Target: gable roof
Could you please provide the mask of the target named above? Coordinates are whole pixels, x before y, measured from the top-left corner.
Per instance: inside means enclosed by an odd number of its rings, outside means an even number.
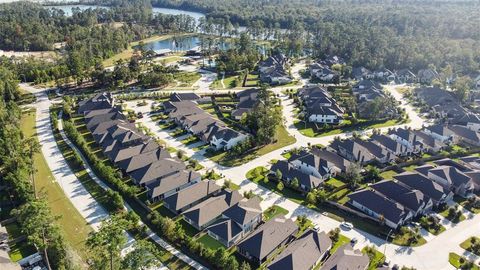
[[[479,133],[464,126],[456,125],[451,125],[453,126],[448,126],[448,130],[449,129],[458,136],[475,142],[480,142],[480,133]]]
[[[125,159],[144,153],[152,151],[160,147],[155,141],[151,140],[144,142],[140,142],[134,145],[122,146],[116,139],[104,144],[104,153],[108,156],[110,160],[116,163]]]
[[[118,166],[126,172],[129,173],[136,170],[146,166],[157,161],[161,160],[165,158],[171,158],[170,153],[164,148],[159,147],[155,150],[139,154],[123,160],[117,163]]]
[[[394,178],[401,183],[405,184],[413,189],[417,189],[429,197],[436,201],[440,201],[444,196],[448,195],[449,191],[447,191],[440,185],[431,180],[425,176],[419,173],[415,172],[406,172],[399,174],[395,175]]]
[[[282,216],[278,216],[267,221],[239,243],[238,246],[241,250],[246,251],[251,255],[261,260],[266,257],[278,247],[283,242],[298,231],[298,228],[295,222]]]
[[[471,181],[471,178],[465,174],[460,171],[456,168],[452,166],[447,166],[444,165],[433,168],[428,172],[439,177],[446,180],[450,185],[457,186],[457,187],[463,184],[465,184]]]
[[[345,244],[338,249],[321,267],[322,270],[364,270],[368,268],[369,262],[369,257],[365,254],[358,250],[353,250],[350,244]]]
[[[385,148],[395,153],[399,152],[400,153],[406,152],[407,148],[403,145],[392,139],[388,136],[381,134],[373,134],[371,138],[373,141]]]
[[[273,270],[309,270],[316,264],[318,260],[322,258],[332,245],[332,242],[325,232],[320,232],[310,229],[293,242],[268,265],[266,269]]]
[[[133,171],[130,175],[138,184],[147,184],[155,180],[159,179],[186,169],[186,165],[181,161],[177,159],[171,158],[165,158],[147,165],[137,170]]]
[[[243,229],[235,222],[228,218],[222,218],[207,228],[208,231],[210,231],[221,238],[229,242],[233,239],[238,235],[243,232]]]
[[[397,224],[403,220],[407,216],[409,212],[404,206],[399,203],[392,200],[379,193],[369,189],[361,189],[363,190],[356,191],[347,195],[350,200],[357,202],[374,212],[378,214],[383,216],[385,219]]]
[[[315,176],[308,174],[302,172],[291,164],[284,160],[281,160],[272,165],[271,170],[275,173],[278,169],[282,174],[282,178],[291,181],[296,178],[298,180],[299,184],[304,186],[310,189],[317,188],[323,181],[323,180]],[[324,166],[320,166],[320,172],[324,175],[330,172],[324,170]]]
[[[210,222],[221,215],[224,211],[238,202],[242,197],[238,191],[224,190],[219,195],[211,197],[208,199],[194,206],[185,212],[184,211],[184,216],[188,218],[193,221],[201,227]]]
[[[207,181],[201,181],[193,185],[181,190],[178,192],[164,199],[164,202],[168,205],[170,209],[177,211],[189,205],[209,196],[222,188],[216,184],[212,179]]]
[[[262,210],[260,204],[260,197],[255,196],[247,200],[243,199],[235,205],[224,212],[223,215],[227,217],[236,223],[242,226],[249,223],[257,217],[262,214]]]
[[[416,212],[420,210],[423,206],[427,204],[430,199],[418,190],[413,189],[408,187],[409,186],[402,185],[394,181],[388,180],[384,180],[371,185],[369,186],[374,189],[378,192],[391,199]]]
[[[202,177],[200,174],[194,171],[188,170],[181,170],[181,171],[171,174],[162,178],[158,181],[154,182],[149,185],[150,191],[149,193],[151,198],[155,198],[164,194],[170,191],[178,188],[188,183],[189,183],[195,179]]]
[[[195,93],[190,93],[192,92],[186,93],[180,93],[174,92],[176,93],[172,93],[170,97],[170,101],[176,102],[181,101],[192,101],[200,99],[201,97]]]

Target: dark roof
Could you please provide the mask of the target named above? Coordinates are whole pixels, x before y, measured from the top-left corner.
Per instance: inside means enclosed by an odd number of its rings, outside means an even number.
[[[147,184],[158,179],[165,177],[178,172],[186,169],[186,165],[181,161],[177,159],[171,158],[165,158],[150,164],[130,173],[131,177],[136,180],[136,183],[141,184]]]
[[[157,149],[159,146],[155,141],[151,140],[144,142],[139,142],[135,144],[127,146],[123,146],[116,140],[112,140],[108,142],[110,143],[105,143],[106,147],[104,147],[104,153],[108,156],[111,161],[116,163],[129,158],[140,154],[149,152]]]
[[[405,207],[399,203],[392,200],[379,193],[369,189],[364,189],[349,194],[348,197],[350,201],[354,201],[362,205],[376,213],[380,215],[383,215],[385,219],[397,224],[405,218],[409,211]]]
[[[111,93],[103,92],[105,93],[100,93],[89,99],[81,101],[78,104],[79,108],[78,109],[78,113],[82,114],[83,113],[94,110],[104,109],[108,109],[113,107],[114,105],[114,101],[113,97]]]
[[[392,139],[390,137],[383,134],[373,134],[371,138],[373,141],[389,150],[394,152],[395,153],[399,152],[402,153],[407,151],[407,148],[403,145]]]
[[[224,190],[218,195],[212,197],[194,206],[185,212],[184,211],[184,216],[188,218],[193,221],[201,227],[215,219],[219,217],[226,210],[238,202],[239,202],[242,197],[238,191]]]
[[[479,142],[480,144],[480,135],[479,133],[468,128],[464,126],[456,125],[448,126],[448,128],[458,136],[475,142]]]
[[[243,200],[238,203],[224,212],[223,215],[229,218],[239,225],[244,225],[249,223],[257,217],[262,214],[262,210],[260,206],[260,197],[255,196],[247,200]]]
[[[421,192],[421,191],[410,188],[406,186],[390,180],[384,180],[369,186],[389,198],[416,212],[422,208],[430,199]]]
[[[222,218],[207,228],[208,231],[210,231],[221,238],[229,242],[243,231],[242,227],[241,227],[235,222],[228,218]]]
[[[282,178],[291,181],[296,178],[298,180],[299,184],[311,189],[317,188],[319,186],[323,183],[323,180],[319,178],[312,175],[306,174],[302,172],[286,161],[282,160],[273,164],[271,168],[272,172],[276,172],[278,169],[282,174]]]
[[[433,133],[438,135],[447,137],[452,135],[454,133],[450,130],[449,130],[447,126],[442,124],[436,124],[438,125],[434,125],[426,127],[425,128],[425,129]]]
[[[197,100],[201,98],[200,96],[194,93],[188,92],[190,93],[180,93],[174,92],[176,93],[172,93],[170,97],[170,101],[174,102],[183,101],[193,101]]]
[[[239,243],[238,246],[241,250],[246,251],[251,255],[261,260],[265,258],[279,246],[283,242],[293,235],[298,231],[298,227],[295,222],[282,216],[278,216],[267,221]]]
[[[332,245],[332,242],[325,232],[319,232],[309,229],[299,238],[293,242],[268,265],[266,269],[273,270],[309,270],[322,258]]]
[[[159,147],[155,150],[139,154],[123,160],[117,163],[118,166],[126,172],[129,173],[136,170],[144,167],[150,164],[165,158],[171,158],[170,153],[164,148]]]
[[[393,177],[400,182],[412,188],[412,189],[416,189],[420,191],[429,197],[436,201],[440,201],[444,195],[448,195],[447,191],[440,185],[432,181],[425,176],[419,173],[415,172],[406,172],[398,174]]]
[[[323,270],[362,270],[367,269],[370,261],[368,255],[364,254],[358,250],[354,250],[350,244],[345,244],[338,249],[328,260],[324,262],[321,268]]]
[[[164,199],[165,203],[168,204],[169,208],[176,211],[180,210],[185,207],[191,204],[208,197],[212,194],[221,189],[221,187],[216,184],[212,179],[207,181],[202,181],[195,184],[184,189],[183,189],[176,193]]]
[[[446,180],[449,184],[457,187],[463,184],[465,184],[471,181],[471,178],[456,168],[455,167],[442,165],[435,168],[433,168],[428,172],[430,173]]]
[[[91,131],[92,129],[101,123],[113,120],[126,120],[126,118],[122,113],[118,111],[115,111],[110,113],[99,115],[98,115],[87,120],[86,123],[87,128]]]
[[[150,184],[149,187],[151,191],[149,193],[151,198],[155,198],[164,194],[165,193],[183,186],[184,185],[191,182],[196,179],[202,177],[199,173],[189,170],[181,170],[181,171],[174,173],[162,178],[158,181]]]

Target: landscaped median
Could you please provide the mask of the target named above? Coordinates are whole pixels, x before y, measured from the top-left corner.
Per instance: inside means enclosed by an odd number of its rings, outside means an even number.
[[[461,247],[466,250],[475,254],[475,255],[480,256],[480,238],[475,236],[472,236],[460,244],[460,248]]]
[[[470,261],[464,257],[452,252],[453,253],[449,253],[449,263],[457,269],[474,270],[480,270],[480,267],[475,264],[475,263]]]

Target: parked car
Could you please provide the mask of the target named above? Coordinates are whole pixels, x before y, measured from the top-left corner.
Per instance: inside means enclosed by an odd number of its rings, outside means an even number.
[[[342,227],[346,229],[350,230],[354,228],[353,224],[348,222],[343,222],[339,225]]]

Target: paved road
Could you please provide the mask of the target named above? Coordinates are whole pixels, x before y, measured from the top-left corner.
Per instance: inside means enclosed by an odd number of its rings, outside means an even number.
[[[49,109],[52,104],[44,90],[41,90],[22,84],[21,87],[26,90],[35,94],[38,101],[34,104],[37,110],[36,117],[37,134],[39,141],[42,146],[42,152],[53,175],[62,188],[65,194],[72,202],[82,216],[86,219],[87,223],[91,225],[94,230],[98,230],[100,225],[103,220],[109,218],[109,214],[86,190],[67,164],[55,141],[51,127]],[[147,235],[165,249],[195,269],[204,270],[209,269],[182,253],[166,242],[148,228]],[[62,122],[59,120],[59,127],[63,140],[78,153],[86,165],[86,169],[91,178],[103,189],[108,189],[108,186],[97,177],[93,172],[84,156],[70,141],[63,132]],[[124,254],[130,251],[135,240],[131,235],[127,233],[128,242],[122,254]],[[164,270],[169,268],[162,266],[156,269]],[[126,209],[131,210],[129,205],[125,204]]]

